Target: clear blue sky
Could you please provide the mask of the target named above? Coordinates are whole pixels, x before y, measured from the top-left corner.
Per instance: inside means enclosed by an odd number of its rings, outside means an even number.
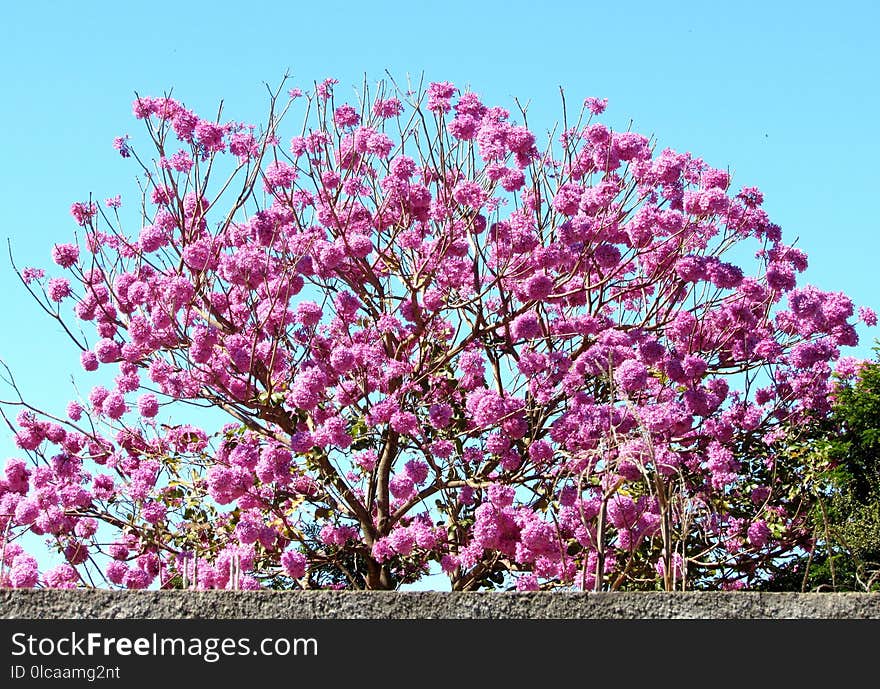
[[[129,113],[133,93],[157,95],[169,90],[197,111],[211,112],[223,98],[229,119],[258,120],[265,108],[264,80],[275,84],[287,69],[303,87],[328,75],[340,79],[336,94],[349,95],[365,76],[375,82],[387,69],[399,78],[424,72],[427,79],[469,84],[489,103],[512,106],[514,96],[531,101],[530,124],[540,132],[552,127],[559,114],[559,85],[574,104],[591,95],[610,98],[606,121],[657,136],[659,145],[690,151],[735,172],[735,184],[761,186],[771,217],[811,255],[808,282],[848,292],[858,303],[878,308],[880,144],[871,124],[880,110],[879,4],[866,0],[731,3],[630,1],[507,2],[296,2],[49,2],[6,3],[0,28],[2,165],[0,172],[4,239],[11,238],[19,265],[48,265],[51,244],[69,240],[75,228],[67,208],[86,196],[135,198],[134,165],[121,159],[111,147],[114,136],[141,131]],[[74,371],[88,390],[75,349],[67,348],[53,324],[39,313],[14,278],[4,255],[0,263],[4,316],[0,334],[0,356],[12,366],[25,393],[36,402],[61,411],[70,397],[69,374]],[[861,328],[862,345],[855,353],[867,356],[876,333]],[[0,461],[15,449],[0,433]]]

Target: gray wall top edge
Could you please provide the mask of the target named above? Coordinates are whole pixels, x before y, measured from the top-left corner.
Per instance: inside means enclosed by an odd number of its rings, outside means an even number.
[[[83,619],[529,619],[880,619],[880,594],[832,593],[690,592],[682,593],[538,593],[354,592],[313,591],[303,592],[191,591],[23,590],[0,589],[0,619]]]

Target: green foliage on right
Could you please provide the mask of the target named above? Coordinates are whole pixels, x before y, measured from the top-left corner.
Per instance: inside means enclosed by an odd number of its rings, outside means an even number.
[[[811,510],[809,514],[814,538],[809,550],[799,561],[776,576],[765,588],[773,590],[838,591],[880,591],[880,347],[875,347],[875,359],[865,364],[854,381],[842,386],[830,417],[809,427],[794,446],[801,450],[806,449],[803,488],[810,495]]]

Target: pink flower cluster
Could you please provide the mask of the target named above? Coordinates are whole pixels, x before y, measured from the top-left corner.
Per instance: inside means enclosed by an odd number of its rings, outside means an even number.
[[[158,146],[134,229],[124,234],[106,225],[95,203],[79,201],[70,209],[84,241],[55,244],[50,256],[63,276],[26,268],[21,279],[70,325],[84,371],[106,374],[68,407],[66,420],[29,412],[18,415],[15,439],[22,456],[7,461],[0,483],[0,585],[67,588],[93,581],[124,588],[393,587],[419,579],[437,562],[456,588],[565,586],[598,590],[657,583],[664,588],[747,584],[804,541],[806,524],[778,463],[791,460],[776,450],[788,427],[829,410],[835,371],[856,376],[858,365],[840,354],[857,342],[856,319],[875,326],[876,314],[843,295],[798,283],[807,255],[784,243],[756,188],[736,190],[729,174],[690,154],[655,149],[645,135],[614,131],[597,120],[608,101],[588,97],[580,127],[564,132],[560,145],[544,145],[509,112],[447,82],[431,83],[423,95],[388,91],[358,107],[332,104],[334,80],[326,79],[309,92],[291,90],[291,106],[309,112],[307,126],[284,143],[276,115],[261,127],[201,117],[172,98],[138,98],[132,107]],[[43,573],[18,541],[27,531],[53,539],[66,562]],[[193,405],[211,407],[227,425],[198,428],[186,414]],[[732,264],[733,246],[751,248],[756,265]],[[126,135],[113,144],[133,165],[135,141]],[[213,179],[206,170],[234,169],[231,180]]]

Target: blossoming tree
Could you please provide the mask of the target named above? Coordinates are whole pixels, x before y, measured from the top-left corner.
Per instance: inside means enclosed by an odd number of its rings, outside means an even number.
[[[778,461],[774,448],[789,423],[827,411],[839,347],[857,344],[854,305],[844,294],[796,284],[808,261],[767,217],[757,188],[731,189],[730,174],[630,131],[616,132],[597,121],[606,103],[594,98],[545,145],[527,128],[525,110],[513,114],[444,82],[409,91],[387,82],[340,104],[328,79],[308,93],[273,91],[263,127],[201,117],[171,97],[137,98],[132,109],[145,126],[144,149],[120,136],[117,152],[139,166],[142,193],[134,229],[118,198],[72,205],[80,241],[54,245],[57,277],[29,267],[19,273],[27,288],[80,349],[83,368],[107,375],[60,417],[31,408],[22,393],[3,406],[22,456],[7,460],[0,484],[1,584],[17,587],[394,588],[442,569],[456,591],[490,587],[671,590],[749,586],[809,538],[797,467]],[[67,563],[43,571],[21,535],[29,531],[63,554]],[[745,271],[726,258],[738,247],[751,247],[757,260]],[[299,110],[304,116],[297,135],[282,140],[281,119]]]

